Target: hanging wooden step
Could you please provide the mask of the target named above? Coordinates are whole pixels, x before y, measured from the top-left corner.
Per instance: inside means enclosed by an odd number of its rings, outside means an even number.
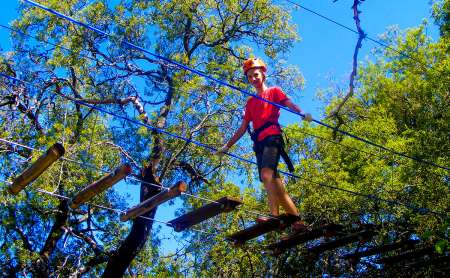
[[[224,197],[212,203],[206,205],[188,213],[168,222],[173,227],[176,232],[182,231],[194,225],[204,221],[217,215],[221,213],[226,213],[234,210],[237,206],[243,203],[239,200],[228,197]]]
[[[163,203],[176,197],[181,196],[182,192],[186,192],[187,188],[187,183],[180,181],[171,187],[162,191],[156,195],[149,199],[148,199],[134,207],[128,210],[120,217],[121,221],[128,221],[129,219],[133,219],[141,215],[142,215],[158,206]]]
[[[252,239],[269,232],[282,229],[289,226],[295,222],[302,219],[298,216],[290,214],[282,214],[276,218],[272,218],[267,221],[263,223],[258,223],[250,227],[243,230],[237,232],[227,237],[231,241],[235,243],[236,245],[240,245],[251,239]]]
[[[328,224],[305,232],[292,234],[276,243],[267,246],[267,249],[271,250],[274,255],[278,255],[282,253],[286,250],[297,245],[322,237],[331,237],[335,235],[339,232],[343,230],[343,226],[335,224]]]
[[[312,253],[313,255],[317,255],[329,250],[337,249],[338,248],[357,241],[366,241],[373,237],[375,235],[375,231],[373,229],[369,228],[368,229],[364,229],[361,231],[344,236],[328,242],[326,242],[310,248],[308,248],[308,252]]]
[[[376,247],[370,248],[366,250],[354,253],[344,255],[343,257],[344,259],[353,260],[357,260],[360,258],[371,256],[376,254],[380,254],[384,253],[398,249],[402,249],[406,248],[409,249],[415,245],[419,243],[419,240],[413,240],[409,239],[407,240],[401,241]]]
[[[36,179],[58,159],[65,154],[65,149],[61,143],[56,143],[46,151],[46,153],[41,156],[27,169],[19,176],[15,178],[12,184],[8,189],[10,193],[16,195],[25,187]]]
[[[387,257],[382,258],[376,261],[376,263],[380,264],[391,265],[399,263],[408,260],[412,260],[417,259],[426,255],[429,255],[434,253],[434,247],[423,247],[425,248],[420,248],[415,250],[402,253],[398,255]]]
[[[437,256],[432,256],[426,259],[423,259],[419,261],[409,264],[406,265],[405,268],[412,269],[419,269],[425,267],[433,266],[433,271],[440,270],[438,271],[442,271],[445,273],[450,273],[448,271],[450,268],[450,256],[441,256],[435,255]],[[443,275],[441,276],[444,277],[448,277],[448,275],[447,276]],[[441,277],[437,275],[436,275],[435,277]]]
[[[91,184],[83,189],[74,197],[72,199],[69,206],[73,209],[77,208],[82,204],[88,201],[93,197],[99,194],[105,190],[111,187],[131,173],[131,167],[129,164],[125,164],[115,169],[112,173],[107,174],[100,179]]]

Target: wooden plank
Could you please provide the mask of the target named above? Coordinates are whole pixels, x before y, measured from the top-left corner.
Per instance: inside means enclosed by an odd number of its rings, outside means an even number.
[[[301,217],[290,214],[282,214],[276,218],[272,218],[268,221],[263,223],[258,223],[250,227],[243,230],[237,232],[227,237],[228,240],[232,241],[236,244],[243,244],[248,240],[252,239],[269,232],[281,229],[288,226],[297,221],[301,219],[299,218]]]
[[[83,189],[74,197],[72,199],[69,206],[73,209],[77,208],[82,204],[90,200],[94,196],[99,194],[108,188],[109,188],[124,178],[131,173],[131,166],[128,164],[124,164],[117,168],[111,173],[107,174],[100,179],[91,184]]]
[[[402,241],[371,248],[369,248],[366,250],[354,253],[344,255],[343,258],[346,259],[352,260],[353,259],[358,259],[364,257],[370,256],[372,255],[385,253],[391,251],[402,248],[410,248],[416,244],[419,243],[419,240],[414,240],[408,239],[410,240],[406,240]]]
[[[19,176],[15,178],[12,184],[8,189],[11,194],[16,195],[25,187],[36,179],[58,159],[65,154],[65,149],[61,143],[56,143],[46,151],[46,153],[41,156],[27,169]]]
[[[371,229],[364,229],[362,231],[338,238],[332,241],[326,242],[310,248],[308,248],[308,251],[313,254],[316,255],[320,254],[328,250],[331,250],[344,246],[353,242],[370,239],[374,234],[375,236],[375,231]]]
[[[186,192],[187,186],[185,182],[180,181],[170,188],[159,193],[151,198],[146,200],[138,205],[130,209],[124,214],[120,216],[121,221],[126,221],[137,217],[149,211],[163,203],[178,196],[183,192]]]
[[[220,199],[188,213],[168,222],[173,227],[175,231],[179,232],[184,230],[219,214],[229,212],[235,209],[237,206],[243,203],[239,200],[228,197],[224,197]]]
[[[426,247],[418,249],[411,251],[402,253],[398,255],[387,257],[382,258],[377,260],[376,263],[390,265],[394,264],[399,263],[406,260],[417,259],[426,255],[433,254],[434,252],[434,247]]]
[[[282,253],[287,249],[292,247],[306,242],[312,240],[322,237],[331,237],[335,235],[339,231],[343,229],[342,225],[333,224],[329,224],[323,226],[312,229],[312,230],[301,233],[296,233],[292,234],[276,243],[267,246],[267,249],[270,249],[274,255],[278,255]]]
[[[417,262],[412,263],[405,266],[409,269],[420,269],[420,268],[433,266],[434,271],[438,270],[442,270],[446,269],[450,267],[450,256],[439,256],[436,254],[437,255],[430,258],[421,260]]]

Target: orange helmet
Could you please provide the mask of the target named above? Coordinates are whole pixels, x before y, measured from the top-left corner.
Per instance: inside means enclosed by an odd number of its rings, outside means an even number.
[[[261,68],[263,72],[267,72],[267,68],[265,64],[261,59],[255,58],[250,58],[245,61],[244,60],[243,67],[244,75],[246,75],[248,71],[249,70],[253,68]]]

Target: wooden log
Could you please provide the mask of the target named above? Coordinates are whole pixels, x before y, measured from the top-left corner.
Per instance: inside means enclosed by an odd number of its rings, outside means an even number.
[[[237,232],[227,237],[227,239],[233,242],[238,245],[245,243],[246,241],[257,237],[266,233],[284,228],[301,219],[299,218],[301,217],[290,214],[282,214],[276,218],[272,218],[267,221],[263,223],[258,223],[250,227],[243,230]]]
[[[272,250],[273,255],[278,255],[282,253],[287,249],[306,242],[312,240],[322,237],[331,237],[335,235],[339,231],[343,231],[343,226],[335,224],[328,224],[305,232],[292,234],[276,243],[267,246],[267,250],[268,249]]]
[[[440,256],[436,255],[429,258],[425,259],[409,264],[408,263],[405,267],[409,269],[420,269],[420,268],[433,266],[433,271],[448,269],[450,266],[450,256]]]
[[[376,263],[388,265],[391,265],[399,263],[403,261],[415,259],[417,259],[426,255],[433,254],[434,252],[434,247],[423,247],[425,248],[421,248],[411,251],[402,253],[398,255],[387,257],[382,258],[376,261]]]
[[[120,216],[121,221],[126,221],[130,219],[133,219],[141,215],[142,215],[158,206],[163,203],[180,195],[187,190],[187,186],[185,182],[179,181],[173,186],[166,190],[161,191],[161,192],[149,199],[148,199],[134,207],[130,209],[124,214]]]
[[[91,184],[83,189],[74,197],[71,199],[70,206],[73,210],[77,208],[82,204],[90,200],[91,198],[109,188],[124,178],[131,173],[131,166],[128,164],[124,164],[117,168],[111,173],[107,174],[100,179]]]
[[[217,215],[221,213],[226,213],[234,210],[237,206],[243,203],[239,200],[228,197],[224,197],[220,199],[188,213],[168,222],[173,227],[176,232],[182,231],[194,225],[204,221]]]
[[[366,250],[354,253],[344,255],[343,258],[346,259],[352,260],[353,259],[358,259],[363,257],[367,257],[372,255],[385,253],[391,251],[402,248],[410,248],[416,244],[419,243],[419,240],[413,240],[409,239],[407,240],[393,243],[371,248],[369,248]]]
[[[14,180],[12,184],[8,189],[11,194],[16,195],[25,187],[36,179],[58,159],[65,154],[65,149],[61,143],[56,143],[46,151],[46,153],[41,156],[27,169],[19,176]]]
[[[375,231],[374,231],[370,229],[365,229],[365,230],[345,236],[336,239],[332,241],[326,242],[310,248],[308,248],[308,251],[314,255],[317,255],[322,253],[328,250],[331,250],[344,246],[353,242],[360,241],[365,241],[371,238],[375,235]]]

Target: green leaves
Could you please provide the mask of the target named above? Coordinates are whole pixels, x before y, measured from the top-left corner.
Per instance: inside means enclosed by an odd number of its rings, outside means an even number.
[[[435,249],[439,254],[443,254],[445,251],[449,249],[450,245],[448,241],[449,240],[439,240],[435,245]]]
[[[293,94],[305,83],[299,70],[280,59],[298,39],[295,26],[290,21],[289,9],[265,0],[228,0],[122,1],[111,9],[106,1],[42,1],[42,3],[112,34],[111,40],[67,23],[35,8],[24,9],[14,25],[22,30],[61,45],[70,50],[30,43],[22,38],[17,40],[14,51],[0,59],[1,70],[30,72],[30,81],[47,85],[54,76],[59,77],[59,92],[71,97],[101,100],[138,96],[153,125],[161,123],[163,130],[215,147],[220,146],[239,125],[246,97],[196,75],[153,60],[139,52],[121,47],[124,39],[240,87],[249,87],[241,72],[241,61],[261,49],[268,58],[270,82]],[[63,138],[67,150],[66,157],[83,163],[58,162],[33,184],[31,188],[41,188],[66,196],[71,196],[102,175],[87,164],[108,170],[131,158],[142,164],[150,162],[153,145],[160,153],[154,174],[166,185],[180,179],[188,181],[190,193],[213,200],[223,196],[242,197],[247,210],[267,211],[266,199],[255,176],[255,167],[229,158],[219,159],[210,150],[103,115],[61,99],[55,93],[55,85],[25,92],[20,100],[38,115],[47,134],[38,134],[29,119],[16,111],[7,116],[18,119],[11,124],[5,120],[0,122],[4,136],[42,150]],[[437,253],[448,249],[448,225],[436,217],[420,215],[404,207],[378,202],[322,186],[324,184],[445,213],[448,209],[448,179],[445,172],[376,149],[318,126],[303,124],[286,127],[290,142],[288,146],[301,179],[289,181],[286,186],[308,223],[352,223],[365,222],[383,225],[378,241],[389,242],[398,235],[410,235],[434,242]],[[448,40],[429,41],[422,26],[400,34],[394,30],[385,37],[410,58],[389,50],[380,51],[378,61],[361,68],[358,92],[342,110],[343,129],[408,155],[444,164],[449,161],[449,75]],[[130,267],[131,274],[176,277],[182,270],[189,276],[232,276],[275,275],[276,265],[293,269],[303,264],[296,251],[279,259],[269,257],[258,250],[259,246],[276,240],[280,235],[266,237],[249,246],[250,250],[238,249],[223,241],[186,233],[190,240],[181,259],[158,257],[157,244],[147,246]],[[21,268],[38,259],[39,250],[54,222],[60,200],[31,191],[14,198],[1,196],[2,233],[6,236],[1,250],[8,258],[22,263]],[[74,231],[83,231],[107,251],[116,249],[129,231],[129,225],[119,223],[116,214],[86,206],[78,211],[71,211],[69,227]],[[71,275],[82,265],[87,266],[95,253],[91,245],[77,237],[70,235],[53,250],[49,267],[53,273],[63,264]],[[201,228],[221,236],[249,225],[254,216],[242,210],[226,214],[202,224]],[[24,154],[16,150],[5,149],[2,158],[3,175],[16,174],[29,163],[20,164],[16,158]],[[124,209],[129,205],[119,194],[110,191],[96,197],[95,203]],[[113,101],[102,107],[133,119],[143,120],[131,105],[120,105]],[[231,151],[250,159],[254,157],[247,140]],[[446,0],[436,7],[436,18],[445,29]],[[22,227],[35,252],[29,252],[14,226]],[[203,201],[184,198],[183,209],[187,210],[201,206]],[[73,260],[66,252],[65,245],[78,252]],[[100,264],[89,275],[98,276],[104,267]],[[331,111],[338,102],[332,101],[326,111]],[[336,125],[336,119],[328,119],[327,124]],[[16,209],[17,219],[10,213],[9,209]],[[347,271],[336,265],[342,273]]]

